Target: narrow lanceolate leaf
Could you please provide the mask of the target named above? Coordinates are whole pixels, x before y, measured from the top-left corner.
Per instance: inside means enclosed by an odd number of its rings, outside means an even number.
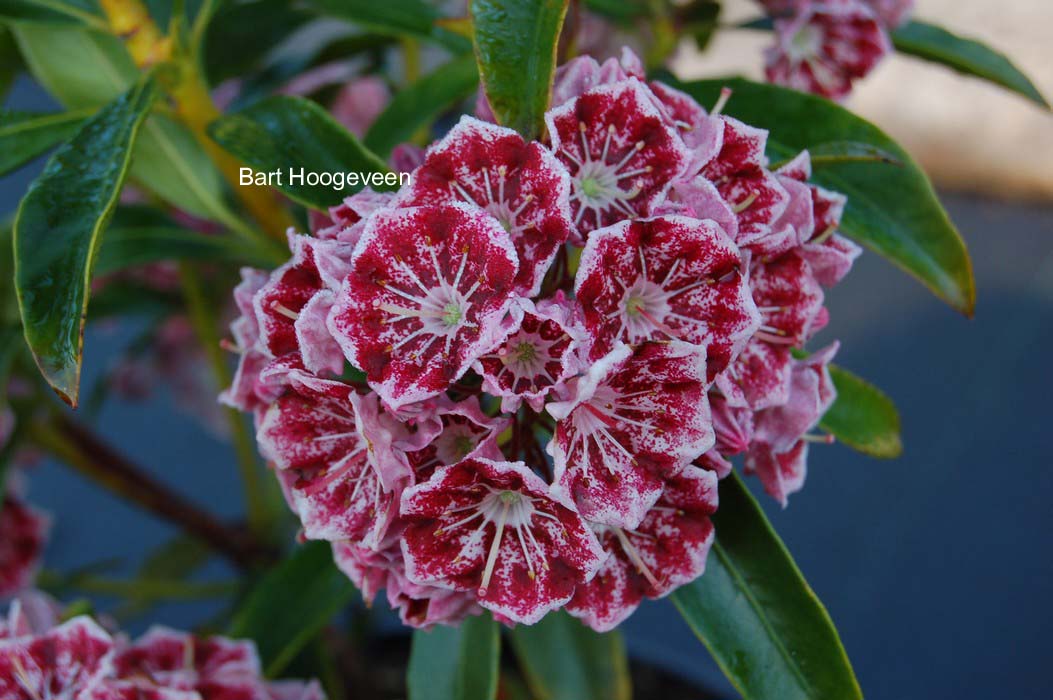
[[[331,549],[328,543],[316,541],[301,546],[287,559],[267,573],[247,595],[235,615],[230,630],[230,637],[249,638],[256,642],[266,675],[276,677],[305,645],[311,641],[353,597],[355,590],[351,582],[333,563]]]
[[[69,110],[100,107],[124,92],[137,80],[138,72],[120,39],[112,35],[71,27],[37,26],[29,24],[13,25],[13,31],[31,74]],[[227,223],[235,218],[224,202],[222,176],[193,135],[182,125],[161,114],[152,114],[146,121],[137,140],[130,177],[177,207],[201,217]]]
[[[537,138],[543,129],[543,116],[548,107],[555,67],[557,42],[567,9],[568,0],[471,0],[470,10],[474,28],[474,43],[483,85],[490,105],[499,123],[519,131],[527,139]]]
[[[435,119],[452,106],[472,93],[477,87],[479,76],[473,55],[467,54],[456,58],[420,79],[412,85],[398,92],[385,110],[375,121],[364,138],[365,145],[381,157],[386,157],[396,145],[409,140],[420,129],[433,123]]]
[[[895,155],[871,145],[863,143],[841,141],[815,145],[809,149],[810,157],[813,169],[820,168],[825,166],[853,162],[865,162],[882,163],[903,166],[902,162],[897,159]]]
[[[708,648],[721,668],[746,700],[815,700],[821,698],[849,700],[863,697],[829,614],[809,586],[760,508],[736,474],[720,482],[720,507],[714,519],[717,536],[708,558],[705,573],[694,582],[677,590],[671,598],[687,622]]]
[[[1023,73],[1003,54],[978,41],[960,37],[938,26],[918,21],[912,21],[892,32],[893,43],[898,52],[911,55],[949,67],[964,74],[984,79],[1015,92],[1048,109],[1051,105],[1040,93],[1029,78]]]
[[[0,111],[0,175],[8,173],[72,136],[91,113],[89,110],[51,114],[45,114],[10,111]]]
[[[617,631],[604,634],[594,632],[564,612],[556,612],[548,615],[534,626],[515,626],[510,635],[513,648],[533,695],[539,700],[631,700],[632,690],[625,647],[621,636]]]
[[[244,241],[221,235],[209,235],[173,226],[119,226],[115,223],[107,232],[95,265],[96,274],[105,274],[127,268],[162,261],[198,260],[219,263],[265,267],[272,265],[274,261],[256,251],[247,249]]]
[[[830,370],[837,392],[837,398],[835,402],[823,417],[820,426],[845,444],[866,454],[881,458],[896,458],[902,453],[899,415],[892,401],[881,391],[861,378],[839,367],[831,366]]]
[[[376,190],[391,189],[398,184],[398,178],[383,161],[364,146],[349,132],[317,104],[299,97],[275,96],[259,102],[244,110],[221,117],[210,125],[209,133],[213,139],[244,162],[258,173],[274,172],[278,175],[268,183],[302,204],[320,209],[337,204],[344,198],[367,185]],[[341,189],[334,185],[310,180],[312,174],[327,173],[346,176]],[[295,177],[302,172],[304,176],[302,180]]]
[[[15,283],[26,340],[45,379],[65,401],[75,406],[77,402],[85,321],[94,259],[103,231],[111,215],[126,176],[137,133],[156,95],[152,78],[140,84],[96,114],[75,135],[53,155],[20,204],[14,230]]]
[[[310,0],[311,4],[323,12],[346,20],[375,33],[396,36],[408,36],[436,43],[456,53],[468,52],[472,44],[464,37],[441,26],[442,17],[431,3],[421,0]]]
[[[407,675],[408,700],[495,700],[498,686],[500,642],[498,625],[487,612],[480,616],[468,618],[455,628],[439,625],[428,631],[420,630],[414,632]]]
[[[843,193],[849,198],[841,232],[882,255],[920,280],[936,295],[961,312],[971,316],[976,299],[971,262],[964,243],[938,199],[927,177],[905,150],[875,126],[828,100],[776,86],[760,84],[740,79],[719,79],[678,84],[703,104],[714,104],[725,85],[734,91],[725,111],[749,124],[769,130],[768,151],[773,161],[785,160],[804,149],[831,142],[853,142],[865,144],[892,155],[900,164],[877,162],[849,162],[825,164],[814,172],[814,181],[823,186]]]
[[[83,25],[103,30],[107,28],[106,22],[97,5],[89,0],[0,0],[0,19],[4,19],[22,22]]]

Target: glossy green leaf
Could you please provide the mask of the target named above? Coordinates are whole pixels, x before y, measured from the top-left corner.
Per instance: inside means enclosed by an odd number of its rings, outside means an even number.
[[[374,122],[364,139],[365,145],[381,157],[386,157],[396,145],[410,140],[417,131],[432,124],[434,120],[453,105],[473,93],[478,83],[478,70],[473,55],[467,54],[456,58],[420,79],[412,85],[397,92],[389,105]]]
[[[222,235],[209,235],[173,226],[135,226],[127,227],[111,226],[107,233],[96,262],[96,274],[104,274],[139,265],[164,261],[195,260],[229,264],[268,267],[274,264],[273,259],[247,249],[245,241]]]
[[[334,565],[330,543],[314,541],[299,547],[291,556],[269,571],[252,589],[238,608],[230,629],[230,637],[251,639],[256,642],[266,675],[276,677],[305,645],[311,641],[355,595],[351,581]]]
[[[811,700],[830,698],[850,700],[863,696],[831,619],[759,507],[737,475],[733,474],[719,483],[720,507],[714,519],[717,534],[702,577],[674,592],[671,598],[693,631],[702,639],[723,671],[746,700]]]
[[[854,162],[871,162],[902,166],[902,162],[893,154],[868,144],[848,141],[841,141],[815,145],[809,148],[811,164],[814,170],[830,165]]]
[[[398,183],[397,177],[381,159],[367,149],[349,132],[316,103],[299,97],[275,96],[255,104],[244,110],[223,116],[210,125],[209,132],[215,141],[260,173],[277,171],[281,178],[271,184],[298,202],[319,209],[335,205],[368,183],[374,190],[393,189]],[[304,173],[333,173],[359,177],[358,183],[346,183],[344,189],[336,189],[332,185],[295,182],[289,171],[299,174],[301,167]]]
[[[26,340],[45,379],[66,402],[77,405],[83,342],[83,331],[95,254],[126,177],[136,135],[156,95],[152,79],[137,86],[92,117],[69,142],[55,152],[20,204],[14,227],[15,282]]]
[[[594,632],[566,613],[559,611],[549,614],[534,626],[517,626],[510,631],[510,640],[531,691],[538,700],[630,700],[633,695],[625,647],[621,635],[617,631],[601,634]]]
[[[971,316],[976,298],[971,262],[962,239],[939,202],[929,180],[907,152],[875,126],[828,100],[788,89],[737,79],[719,79],[678,84],[704,105],[714,105],[724,85],[734,90],[725,112],[749,124],[770,130],[768,152],[775,162],[790,158],[801,150],[822,144],[847,141],[866,144],[894,156],[902,165],[879,162],[848,162],[828,164],[816,169],[813,180],[823,186],[846,194],[848,201],[841,232],[877,252],[920,280],[937,296],[967,315]]]
[[[127,89],[138,78],[138,71],[119,39],[113,36],[74,28],[19,25],[14,30],[27,65],[34,77],[67,108],[73,110],[101,106]],[[130,177],[180,209],[201,217],[230,224],[235,218],[224,202],[222,176],[192,134],[184,127],[164,115],[154,114],[148,118],[138,139]]]
[[[410,36],[439,44],[456,53],[466,53],[471,47],[471,42],[465,38],[438,25],[442,17],[432,4],[421,0],[310,0],[311,4],[324,13],[346,20],[375,33],[397,36]]]
[[[881,458],[896,458],[902,453],[899,415],[892,401],[881,391],[861,378],[837,366],[830,366],[830,373],[837,390],[837,399],[821,420],[820,427],[835,436],[840,442],[869,455]]]
[[[498,625],[487,612],[482,615],[467,618],[456,628],[439,625],[427,631],[417,629],[413,636],[407,678],[409,700],[492,700],[496,697],[498,685],[498,665],[500,654],[500,638]]]
[[[14,21],[50,24],[68,24],[88,26],[103,30],[108,26],[97,5],[89,0],[0,0],[0,18]]]
[[[91,110],[50,114],[5,111],[0,112],[0,175],[8,173],[47,151],[76,133],[87,117],[91,114]]]
[[[519,132],[527,139],[537,138],[544,129],[544,113],[548,108],[556,63],[557,43],[568,5],[567,0],[471,0],[470,9],[474,30],[475,51],[486,96],[498,122]]]
[[[1015,92],[1048,109],[1051,105],[1041,94],[1029,78],[1018,69],[1008,57],[979,41],[960,37],[938,26],[918,21],[912,21],[892,32],[893,43],[898,52],[911,55],[949,67],[963,74],[981,78]]]

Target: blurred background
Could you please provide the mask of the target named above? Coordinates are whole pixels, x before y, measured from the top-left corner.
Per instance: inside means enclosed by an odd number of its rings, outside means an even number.
[[[886,390],[902,412],[904,457],[888,463],[869,459],[841,446],[813,447],[807,487],[783,510],[770,506],[770,517],[837,624],[868,699],[1051,698],[1053,681],[1045,665],[1053,652],[1048,630],[1053,626],[1053,406],[1053,205],[1053,118],[1019,97],[917,62],[894,57],[863,83],[848,105],[892,133],[932,172],[973,256],[978,294],[975,319],[963,319],[877,255],[863,255],[852,274],[827,297],[832,323],[813,347],[836,337],[843,342],[838,362]],[[173,398],[162,391],[143,403],[107,402],[93,420],[101,432],[166,483],[218,514],[235,518],[243,508],[231,449],[173,406]],[[55,464],[44,462],[30,476],[30,499],[56,517],[46,565],[65,570],[117,557],[130,573],[148,552],[174,535],[173,530]],[[1048,0],[918,0],[917,18],[934,20],[1007,51],[1048,97],[1053,97],[1053,49],[1048,38],[1053,6]],[[624,628],[632,653],[730,697],[735,695],[669,603],[647,603]],[[737,73],[758,77],[766,35],[727,31],[704,58],[683,49],[674,66],[682,78]],[[92,384],[136,336],[136,327],[94,327],[87,341],[84,387]],[[0,215],[7,217],[43,164],[38,161],[0,180]],[[186,628],[217,612],[206,603],[165,604],[150,619]],[[26,110],[57,107],[29,81],[21,78],[4,106]],[[728,21],[757,15],[745,0],[729,3]],[[201,574],[220,581],[229,573],[217,562]]]

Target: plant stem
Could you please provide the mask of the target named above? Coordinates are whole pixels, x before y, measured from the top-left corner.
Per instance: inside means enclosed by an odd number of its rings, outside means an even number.
[[[113,492],[135,503],[144,509],[176,525],[208,545],[241,568],[249,568],[266,557],[267,553],[250,533],[240,528],[228,526],[155,479],[89,430],[59,412],[54,412],[49,420],[36,420],[27,426],[27,438],[37,446]]]
[[[85,593],[143,600],[204,600],[226,596],[237,590],[239,583],[231,581],[201,582],[153,578],[117,579],[91,574],[64,576],[55,572],[45,571],[38,576],[38,584],[45,589],[70,589]]]
[[[244,490],[246,507],[250,527],[257,537],[266,539],[270,533],[271,520],[269,512],[267,494],[255,450],[255,442],[247,427],[242,415],[234,408],[224,407],[223,411],[226,417]],[[191,322],[207,357],[218,386],[223,387],[231,383],[232,377],[222,350],[215,316],[203,290],[199,276],[190,264],[182,261],[179,265],[180,276]]]

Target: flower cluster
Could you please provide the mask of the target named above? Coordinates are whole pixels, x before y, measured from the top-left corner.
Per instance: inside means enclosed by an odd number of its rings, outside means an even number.
[[[410,626],[452,623],[486,608],[503,622],[531,624],[562,606],[598,630],[611,629],[647,598],[659,598],[702,574],[713,534],[718,479],[732,468],[727,458],[742,453],[745,467],[781,502],[803,482],[809,433],[834,398],[826,366],[837,346],[807,356],[800,348],[827,321],[822,290],[845,275],[860,249],[836,234],[845,198],[811,184],[807,152],[773,171],[764,155],[766,134],[721,113],[728,94],[709,112],[688,95],[645,78],[639,60],[628,51],[618,60],[576,59],[558,69],[545,140],[532,142],[495,123],[484,100],[426,153],[408,185],[396,193],[363,192],[350,197],[308,236],[290,232],[291,260],[271,273],[246,269],[234,295],[242,314],[231,326],[240,366],[222,400],[255,415],[260,449],[273,466],[306,538],[331,541],[336,561],[371,602],[380,588]]]
[[[59,624],[59,607],[38,593],[14,600],[6,618],[0,621],[0,696],[8,700],[42,700],[49,697],[73,700],[326,700],[317,682],[283,681],[265,681],[254,644],[220,637],[203,638],[157,626],[132,643],[122,635],[112,635],[88,616],[78,616]]]
[[[867,75],[892,48],[889,32],[904,23],[913,7],[914,0],[758,0],[774,20],[776,44],[766,51],[766,75],[771,82],[836,99],[847,97],[854,81]]]

